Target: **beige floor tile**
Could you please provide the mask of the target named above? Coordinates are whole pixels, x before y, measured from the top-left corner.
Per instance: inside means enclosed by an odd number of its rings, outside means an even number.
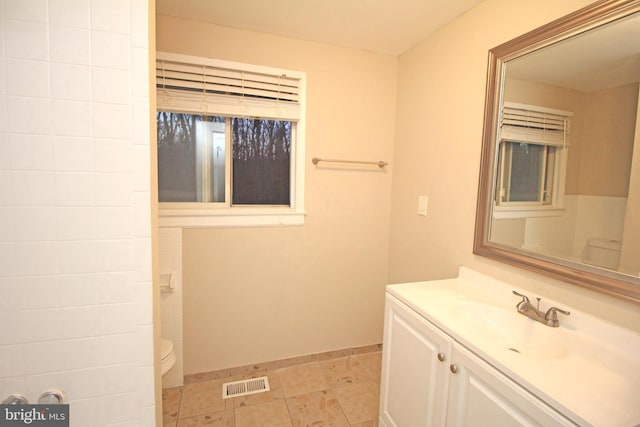
[[[379,383],[381,378],[381,373],[382,353],[379,351],[353,356],[359,363],[367,372],[371,380]]]
[[[379,424],[378,419],[374,419],[376,420],[371,420],[361,423],[356,424],[352,424],[351,427],[379,427]]]
[[[370,381],[360,383],[350,384],[332,389],[349,422],[352,424],[362,423],[370,420],[374,420],[378,417],[379,397],[379,384]]]
[[[235,409],[235,427],[292,427],[287,407],[283,400],[276,400],[268,403],[240,407]]]
[[[352,356],[350,356],[319,363],[320,366],[325,369],[326,378],[330,385],[333,387],[341,385],[361,382],[370,380],[368,372],[358,361],[358,359]]]
[[[222,397],[222,380],[215,380],[185,385],[183,391],[182,402],[179,414],[179,418],[193,417],[199,415],[210,414],[223,411],[226,409],[231,409],[233,404],[230,399],[226,399],[230,408],[227,408],[227,402]]]
[[[212,414],[208,414],[185,418],[181,418],[177,423],[177,427],[198,427],[202,426],[217,427],[234,427],[235,423],[234,418],[234,411],[232,410],[225,411]]]
[[[182,387],[176,387],[174,388],[168,388],[162,390],[162,398],[163,420],[163,425],[168,427],[169,426],[174,426],[178,418],[178,412],[180,408],[182,393],[183,392]]]
[[[303,394],[329,389],[329,385],[325,374],[325,370],[317,363],[312,363],[277,370],[280,375],[281,382],[285,397],[291,397]]]
[[[332,391],[326,390],[292,397],[287,399],[287,403],[293,427],[349,427],[349,424]]]
[[[265,403],[275,400],[284,400],[284,393],[282,387],[279,373],[275,371],[268,371],[261,374],[252,376],[247,378],[254,378],[263,376],[267,376],[270,390],[266,392],[259,393],[243,396],[233,398],[234,407],[239,407]]]

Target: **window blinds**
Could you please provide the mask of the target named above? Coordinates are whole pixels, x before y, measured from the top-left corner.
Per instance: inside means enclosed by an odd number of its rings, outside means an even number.
[[[157,106],[159,110],[190,112],[211,115],[238,116],[246,116],[296,121],[300,119],[301,109],[304,87],[304,73],[286,71],[238,63],[168,53],[158,52],[156,58],[156,72]]]
[[[566,111],[551,109],[529,105],[505,102],[501,113],[500,122],[500,139],[504,140],[544,145],[559,146],[565,146],[568,142],[570,118],[574,113]]]

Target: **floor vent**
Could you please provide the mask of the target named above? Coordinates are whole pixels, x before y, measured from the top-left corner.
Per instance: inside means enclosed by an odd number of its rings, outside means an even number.
[[[269,384],[267,376],[240,381],[224,383],[222,390],[223,399],[265,392],[270,390]]]

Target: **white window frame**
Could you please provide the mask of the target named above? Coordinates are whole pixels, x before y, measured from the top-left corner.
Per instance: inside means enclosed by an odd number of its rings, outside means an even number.
[[[172,61],[230,70],[242,73],[255,73],[277,77],[281,76],[297,80],[299,92],[297,106],[293,109],[284,104],[269,106],[266,102],[238,96],[223,96],[213,100],[201,95],[199,100],[196,93],[190,93],[182,97],[179,92],[157,88],[157,110],[196,114],[238,117],[258,117],[263,119],[286,120],[293,122],[290,164],[290,206],[240,205],[231,206],[230,202],[224,203],[159,203],[159,227],[222,227],[287,226],[303,225],[305,217],[304,201],[305,163],[306,73],[241,63],[162,52],[157,52],[157,65],[164,61]],[[227,171],[230,171],[230,164],[232,153],[227,151]],[[161,85],[161,78],[157,76],[157,84]],[[225,200],[230,201],[228,190]],[[231,186],[228,179],[225,186]]]
[[[499,219],[527,218],[561,216],[564,212],[564,198],[567,162],[567,154],[569,143],[569,122],[573,112],[530,105],[509,102],[505,102],[500,117],[500,131],[498,137],[496,153],[496,165],[500,163],[498,160],[501,155],[502,147],[501,141],[522,142],[556,147],[552,189],[552,199],[550,204],[543,204],[539,202],[510,202],[503,204],[497,204],[496,199],[501,191],[498,187],[502,177],[499,170],[496,175],[495,190],[493,201],[493,217]],[[563,121],[562,130],[549,132],[545,130],[536,129],[537,125],[533,124],[530,128],[523,126],[510,126],[504,114],[505,109],[509,110],[519,110],[539,117],[551,117],[555,120]]]

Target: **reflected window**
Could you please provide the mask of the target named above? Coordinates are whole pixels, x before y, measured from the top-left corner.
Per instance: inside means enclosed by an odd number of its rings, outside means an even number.
[[[564,195],[564,179],[565,175],[571,112],[530,105],[505,102],[500,117],[500,130],[497,154],[498,173],[496,177],[494,216],[519,217],[537,216],[542,212],[561,209]]]

